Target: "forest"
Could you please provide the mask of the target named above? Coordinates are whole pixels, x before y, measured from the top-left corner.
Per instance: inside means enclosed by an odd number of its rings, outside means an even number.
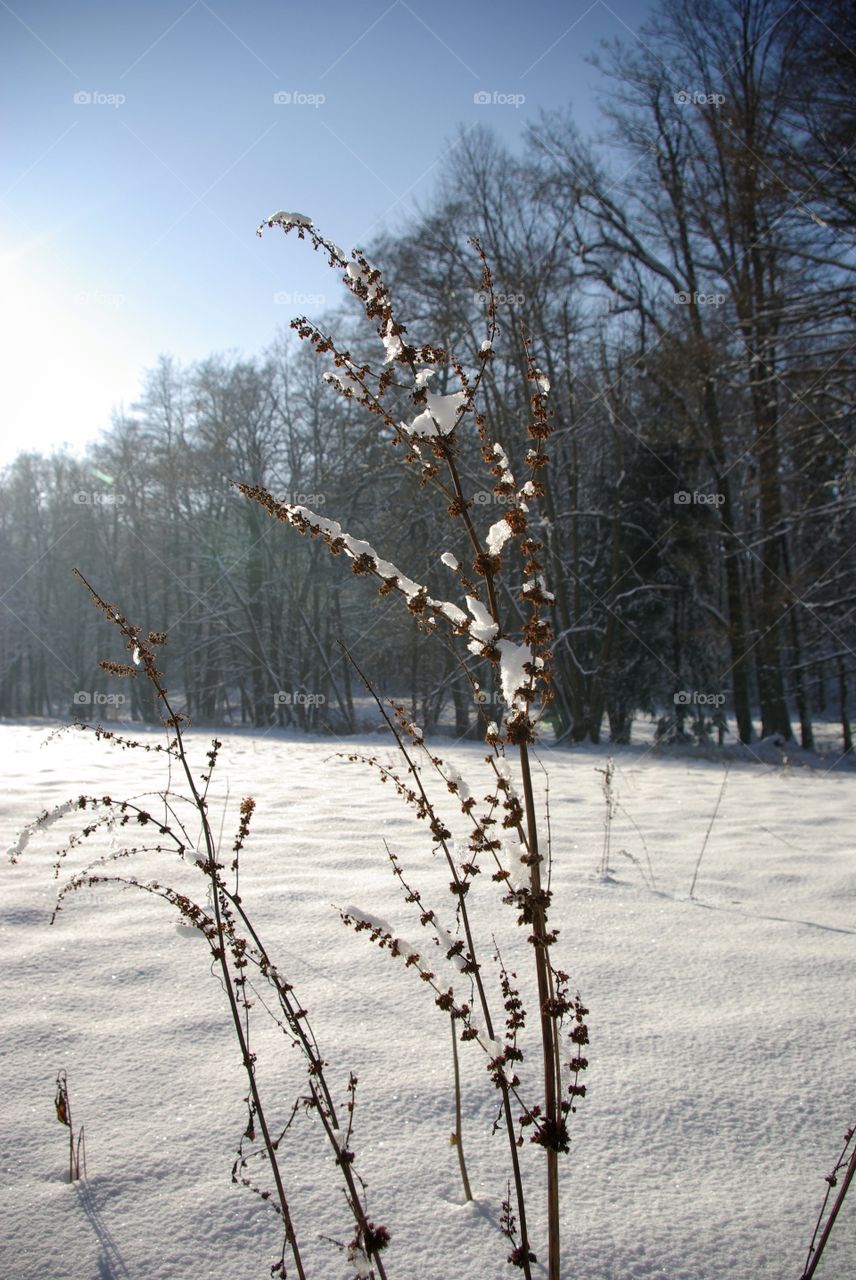
[[[475,369],[493,305],[499,329],[482,381],[480,408],[489,438],[500,441],[514,469],[523,453],[529,402],[526,348],[549,379],[553,431],[542,506],[556,692],[548,713],[557,743],[630,742],[635,718],[649,715],[662,741],[794,739],[811,751],[818,721],[836,723],[840,750],[849,751],[856,658],[856,433],[854,83],[856,12],[842,0],[808,6],[686,1],[659,7],[648,43],[606,47],[600,63],[608,78],[596,140],[581,136],[568,112],[543,113],[512,150],[483,126],[460,135],[419,218],[361,248],[382,270],[411,343],[432,343]],[[330,388],[330,366],[286,327],[254,359],[221,353],[184,367],[166,355],[147,374],[140,398],[84,456],[22,452],[0,477],[0,717],[159,719],[144,681],[113,683],[100,667],[102,623],[70,569],[78,565],[103,596],[168,639],[163,654],[167,681],[195,724],[293,726],[345,735],[363,728],[366,703],[342,644],[383,692],[404,699],[425,730],[479,736],[480,704],[451,650],[425,645],[389,598],[367,604],[365,592],[317,542],[290,538],[234,485],[258,486],[337,520],[441,595],[452,582],[442,554],[466,560],[467,545],[450,546],[442,498],[424,499],[375,418]],[[344,289],[342,305],[312,319],[358,362],[382,365],[383,351]],[[502,495],[479,488],[470,515],[481,530],[502,516]],[[460,442],[460,474],[482,475],[479,439]],[[476,237],[494,274],[492,303],[471,238]],[[520,583],[509,580],[504,610],[521,615]],[[663,66],[683,69],[680,90]]]

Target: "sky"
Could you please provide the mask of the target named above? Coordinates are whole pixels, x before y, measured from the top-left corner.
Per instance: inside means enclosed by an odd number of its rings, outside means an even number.
[[[0,312],[0,466],[24,449],[48,452],[65,442],[77,451],[109,427],[112,414],[132,409],[145,371],[165,352],[186,363],[217,351],[260,352],[296,313],[316,314],[336,302],[336,278],[304,242],[254,234],[264,215],[281,208],[303,212],[344,248],[367,245],[381,230],[401,228],[429,200],[443,162],[462,131],[485,123],[515,150],[542,109],[570,108],[583,133],[596,130],[598,93],[608,87],[587,59],[605,39],[632,40],[651,9],[651,0],[496,0],[330,0],[322,5],[222,0],[69,3],[65,0],[0,0],[0,286],[4,303]]]

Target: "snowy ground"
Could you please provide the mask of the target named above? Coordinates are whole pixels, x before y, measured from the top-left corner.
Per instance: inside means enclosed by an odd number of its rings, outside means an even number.
[[[552,921],[561,928],[561,958],[590,1009],[589,1092],[573,1122],[574,1146],[564,1165],[565,1280],[797,1280],[828,1171],[854,1115],[856,877],[852,772],[733,761],[691,901],[689,887],[724,777],[722,762],[631,749],[615,756],[618,799],[608,877],[598,875],[604,828],[603,751],[546,752],[554,849]],[[47,927],[56,887],[50,867],[58,825],[1,872],[0,1126],[3,1153],[1,1275],[12,1280],[195,1280],[199,1277],[266,1277],[278,1247],[277,1218],[255,1196],[229,1183],[246,1087],[203,940],[177,925],[165,906],[130,890],[100,889],[73,897],[54,928]],[[423,830],[406,807],[364,767],[334,758],[330,741],[225,734],[215,815],[229,790],[226,836],[231,839],[241,795],[254,794],[260,807],[244,857],[243,891],[272,950],[309,1009],[337,1087],[359,1075],[355,1146],[374,1218],[390,1227],[389,1280],[495,1280],[514,1275],[495,1225],[507,1167],[502,1139],[489,1136],[496,1100],[477,1050],[465,1045],[465,1141],[477,1203],[464,1207],[454,1148],[449,1030],[426,988],[393,960],[344,928],[334,907],[352,903],[389,918],[415,942],[420,928],[399,898],[382,849],[385,837],[444,911],[451,900]],[[81,792],[127,796],[163,785],[162,760],[67,733],[46,746],[43,727],[0,725],[0,753],[6,778],[0,820],[6,844],[42,809]],[[285,1171],[311,1280],[344,1280],[350,1271],[326,1236],[346,1238],[348,1222],[313,1120],[305,1116],[289,1135]],[[303,1084],[301,1062],[276,1033],[260,1030],[256,1040],[265,1082],[284,1119]],[[53,1114],[54,1079],[60,1067],[68,1072],[74,1118],[86,1126],[88,1180],[68,1185],[66,1133]],[[506,960],[526,963],[508,912],[485,874],[471,894],[487,932],[496,928]],[[856,1242],[856,1201],[846,1202],[817,1277],[850,1277]],[[487,791],[482,746],[454,747],[452,762]],[[544,1243],[535,1172],[531,1205],[533,1242]],[[201,764],[209,737],[200,731],[191,738]],[[375,735],[361,741],[365,750],[385,750]],[[541,1168],[527,1147],[526,1167]]]

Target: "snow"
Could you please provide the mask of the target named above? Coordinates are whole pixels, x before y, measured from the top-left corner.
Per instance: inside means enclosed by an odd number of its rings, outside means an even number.
[[[457,625],[466,621],[466,615],[459,607],[450,602],[436,600],[428,595],[424,587],[407,576],[392,562],[380,557],[371,544],[344,532],[340,523],[334,519],[325,517],[300,504],[282,503],[282,507],[294,523],[305,521],[314,529],[333,540],[340,540],[346,552],[352,559],[365,558],[372,563],[374,571],[384,579],[394,581],[397,588],[410,603],[417,597],[424,598],[426,607],[439,613]]]
[[[436,422],[441,434],[448,434],[454,427],[460,412],[466,400],[466,393],[462,391],[444,395],[437,394],[429,390],[426,393],[428,411]]]
[[[22,827],[16,839],[7,852],[9,857],[13,862],[20,858],[37,832],[48,830],[67,814],[79,808],[77,801],[68,800],[58,804],[50,811],[45,811],[37,817],[30,820],[28,824]]]
[[[455,571],[459,568],[459,562],[453,554],[449,552],[444,552],[440,558],[442,563],[451,569]]]
[[[303,214],[296,212],[289,212],[281,210],[267,217],[261,226],[270,225],[278,225],[284,228],[293,225],[308,227],[313,225],[311,218]]]
[[[382,340],[386,353],[384,362],[389,363],[396,359],[401,353],[403,349],[403,345],[399,336],[394,331],[392,320],[387,322],[386,328]]]
[[[444,760],[436,767],[449,786],[455,790],[462,802],[469,799],[471,794],[469,786],[460,772],[455,766]]]
[[[290,513],[309,522],[315,528],[326,534],[333,539],[342,538],[342,528],[339,522],[325,517],[301,504],[284,504]]]
[[[640,748],[615,751],[617,797],[609,875],[597,875],[603,840],[602,749],[538,750],[550,774],[552,923],[562,930],[554,959],[570,972],[589,1009],[588,1092],[571,1121],[572,1153],[560,1161],[566,1243],[562,1280],[711,1280],[722,1275],[767,1280],[799,1275],[829,1170],[853,1117],[856,874],[852,859],[853,775],[816,767],[780,768],[734,758],[691,901],[687,893],[724,777],[722,762]],[[72,895],[53,929],[52,851],[90,814],[69,814],[32,838],[20,862],[2,870],[3,999],[0,1008],[0,1136],[3,1146],[1,1274],[13,1280],[164,1280],[267,1275],[279,1245],[278,1219],[258,1198],[229,1181],[236,1144],[246,1122],[246,1084],[206,945],[160,902],[129,890],[101,888]],[[359,1078],[352,1149],[369,1189],[370,1217],[392,1231],[386,1266],[391,1280],[514,1280],[496,1224],[506,1176],[502,1135],[491,1136],[497,1099],[486,1072],[485,1044],[461,1044],[465,1148],[476,1202],[463,1204],[455,1150],[448,1143],[455,1120],[449,1024],[413,968],[342,925],[337,908],[352,901],[435,958],[414,906],[405,906],[382,845],[384,837],[431,904],[452,924],[446,860],[431,857],[428,829],[372,771],[334,756],[337,748],[377,752],[376,737],[334,742],[272,732],[218,731],[223,744],[209,799],[217,830],[229,794],[224,840],[237,828],[239,797],[252,794],[259,805],[242,861],[242,896],[311,1017],[339,1099],[352,1069]],[[78,732],[45,742],[43,726],[0,725],[0,820],[7,849],[27,822],[80,794],[136,796],[162,784],[163,756],[117,751]],[[283,1143],[283,1168],[311,1280],[346,1280],[354,1269],[324,1236],[347,1241],[352,1234],[316,1120],[301,1112]],[[495,930],[506,966],[518,974],[534,1033],[528,949],[489,874],[482,874],[468,895],[488,988],[496,989],[489,936]],[[278,1121],[307,1083],[300,1060],[260,1018],[252,1042]],[[67,1184],[67,1134],[53,1111],[54,1079],[66,1069],[75,1123],[86,1125],[88,1180]],[[856,1213],[847,1199],[832,1234],[817,1280],[851,1275]],[[492,788],[485,744],[434,745],[480,797]],[[457,835],[467,833],[459,800],[423,770],[426,785]],[[138,870],[194,885],[194,869],[153,854]],[[536,1251],[545,1258],[541,1198],[533,1192],[528,1209]],[[543,1162],[529,1143],[520,1151],[524,1172],[537,1188]],[[200,765],[212,735],[193,729],[187,737]],[[63,876],[96,851],[72,850]],[[543,799],[543,774],[535,761],[534,784]],[[162,737],[135,724],[134,737]]]
[[[463,626],[467,621],[467,616],[465,612],[457,606],[450,602],[442,602],[439,611],[452,622],[457,626]]]
[[[458,796],[462,802],[468,800],[471,794],[468,784],[458,769],[424,745],[424,737],[422,729],[415,725],[411,725],[411,731],[414,741],[411,753],[417,771],[425,770],[429,774],[435,770]],[[463,857],[466,846],[462,846],[460,852]],[[451,848],[457,849],[456,842],[452,841]]]
[[[425,438],[447,435],[454,429],[461,410],[466,400],[466,392],[457,392],[445,395],[436,394],[428,390],[426,394],[426,409],[415,418],[409,425],[402,422],[399,427],[409,436]]]
[[[500,654],[500,674],[503,697],[508,705],[524,712],[528,705],[526,699],[519,695],[520,690],[528,687],[532,681],[524,669],[524,665],[533,663],[532,652],[529,646],[516,643],[506,637],[495,642]]]
[[[510,526],[503,518],[492,525],[488,531],[486,539],[487,549],[491,555],[499,555],[502,548],[511,536],[512,531]]]
[[[457,975],[463,970],[467,962],[463,955],[453,950],[456,939],[435,919],[432,924],[440,944],[440,948],[448,962],[455,970]]]
[[[500,482],[507,485],[514,485],[514,478],[510,468],[509,460],[505,451],[499,443],[494,443],[493,448],[493,452],[497,459],[497,463],[501,469]]]
[[[341,390],[356,393],[362,392],[363,388],[358,378],[349,373],[343,373],[336,370],[333,370],[324,372],[323,377],[325,382],[337,385]]]
[[[356,1276],[362,1280],[366,1280],[371,1274],[371,1268],[369,1260],[366,1254],[359,1246],[350,1250],[350,1259],[353,1265],[356,1269]]]
[[[530,881],[531,871],[528,863],[522,861],[528,855],[528,851],[524,843],[517,841],[503,840],[503,851],[505,855],[507,868],[510,874],[509,885],[515,889],[521,889],[527,887]]]
[[[352,261],[347,264],[346,268],[346,272],[349,278],[356,284],[361,284],[366,287],[368,300],[374,300],[378,295],[380,291],[380,287],[378,281],[372,282],[370,279],[370,272],[367,268],[362,267],[356,262]]]
[[[405,958],[410,957],[418,960],[419,952],[404,939],[396,936],[393,926],[381,917],[375,916],[353,905],[343,907],[343,914],[351,920],[363,924],[376,933],[389,938]]]
[[[554,601],[555,595],[546,588],[546,580],[543,574],[540,573],[524,580],[524,594],[537,591],[541,593],[545,601]]]
[[[494,761],[494,766],[497,773],[504,781],[510,783],[512,779],[512,775],[510,765],[508,759],[504,757],[500,757]]]
[[[472,596],[466,595],[466,603],[473,620],[470,624],[470,632],[474,641],[486,644],[492,641],[497,635],[499,628],[484,605]]]

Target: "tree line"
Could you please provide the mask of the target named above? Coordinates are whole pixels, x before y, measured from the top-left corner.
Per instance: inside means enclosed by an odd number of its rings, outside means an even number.
[[[524,451],[529,398],[525,342],[549,378],[554,427],[542,509],[552,593],[556,695],[548,713],[559,741],[628,741],[637,715],[652,714],[664,739],[734,734],[745,742],[775,734],[812,749],[817,718],[837,718],[844,751],[852,748],[849,698],[854,675],[856,496],[854,468],[854,59],[856,17],[840,0],[808,7],[767,0],[664,0],[641,43],[604,50],[603,141],[582,138],[568,113],[543,114],[513,151],[484,128],[460,133],[427,208],[400,233],[382,235],[367,251],[390,286],[411,342],[432,342],[472,367],[485,336],[489,300],[469,238],[476,235],[493,270],[498,334],[483,383],[482,415],[514,466]],[[0,716],[109,713],[154,720],[141,681],[110,682],[96,664],[104,646],[97,619],[68,569],[74,563],[131,618],[168,634],[166,673],[196,720],[354,731],[365,702],[340,641],[381,688],[409,700],[420,723],[471,733],[480,710],[450,651],[422,643],[388,598],[367,612],[363,594],[318,545],[289,537],[229,484],[258,484],[338,520],[439,595],[452,589],[442,552],[465,558],[466,546],[448,546],[441,509],[414,514],[412,480],[382,449],[375,420],[331,392],[323,360],[285,333],[255,359],[215,356],[184,369],[165,356],[147,376],[140,401],[84,458],[22,453],[0,480],[3,604],[0,626]],[[473,519],[491,524],[503,513],[475,441],[462,444],[461,469],[472,485]],[[360,360],[382,363],[380,344],[345,303],[322,322]]]

